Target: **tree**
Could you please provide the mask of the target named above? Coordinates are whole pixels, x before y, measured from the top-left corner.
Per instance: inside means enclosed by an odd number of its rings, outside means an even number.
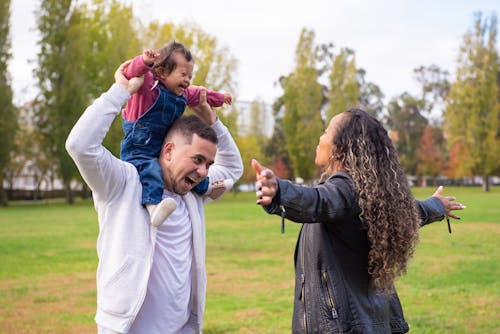
[[[10,185],[13,186],[15,178],[28,176],[32,176],[35,186],[33,199],[39,199],[42,197],[41,190],[41,186],[44,181],[48,185],[53,185],[54,165],[54,161],[47,156],[45,151],[42,146],[43,140],[43,135],[34,126],[33,120],[37,119],[34,113],[33,103],[28,102],[18,108],[19,112],[18,115],[19,131],[16,133],[15,140],[16,149],[11,154],[11,162],[8,175],[10,179]]]
[[[291,167],[291,160],[286,149],[286,140],[282,125],[284,111],[283,102],[283,97],[279,98],[273,103],[272,108],[274,120],[274,126],[272,135],[270,139],[264,147],[263,153],[266,158],[265,163],[267,163],[268,167],[272,169],[278,177],[282,178],[291,179],[294,177],[292,168]]]
[[[5,206],[8,204],[6,193],[4,189],[4,176],[9,165],[11,157],[11,152],[14,146],[14,138],[18,127],[17,118],[17,110],[12,102],[13,94],[11,86],[11,79],[7,69],[8,61],[11,57],[10,50],[11,45],[10,38],[10,28],[9,24],[10,14],[10,0],[0,2],[0,143],[0,205]]]
[[[418,162],[417,149],[425,127],[428,122],[426,118],[421,113],[423,106],[423,100],[414,97],[407,93],[403,93],[398,97],[392,99],[389,103],[386,117],[385,120],[389,128],[397,134],[397,140],[395,140],[395,145],[401,162],[407,173],[414,175],[417,173],[417,164]]]
[[[248,127],[248,134],[256,137],[258,142],[261,147],[267,142],[265,125],[268,124],[268,119],[266,106],[265,102],[259,99],[254,99],[250,105],[248,118],[249,122]]]
[[[40,50],[37,56],[38,65],[34,71],[37,79],[40,92],[36,105],[37,114],[36,125],[43,137],[42,146],[47,156],[56,162],[56,173],[62,179],[68,203],[73,203],[73,193],[70,185],[73,178],[78,175],[76,167],[65,150],[65,141],[70,130],[88,103],[89,89],[89,83],[85,67],[86,61],[86,53],[90,42],[85,32],[84,13],[70,0],[43,0],[37,13],[37,23],[41,38],[39,42]]]
[[[261,147],[258,143],[257,137],[252,135],[245,135],[236,137],[236,141],[241,154],[242,159],[244,164],[244,170],[239,182],[246,183],[252,183],[256,181],[255,172],[251,166],[251,159],[256,159],[262,163],[264,157],[262,153]]]
[[[359,86],[354,51],[344,47],[336,57],[335,55],[329,77],[330,88],[328,94],[329,107],[326,112],[326,121],[330,120],[332,117],[349,109],[359,107],[360,97],[360,88]]]
[[[266,138],[263,127],[265,116],[266,107],[264,102],[258,99],[256,99],[249,104],[249,108],[242,114],[246,124],[239,127],[240,131],[236,139],[245,167],[240,182],[247,183],[251,183],[255,181],[255,173],[250,163],[252,159],[256,159],[263,164],[267,164],[268,160],[263,153],[264,148],[267,144],[268,138]]]
[[[421,66],[413,70],[416,81],[421,85],[421,98],[424,104],[423,110],[430,121],[435,124],[442,124],[445,106],[445,101],[448,95],[450,88],[450,83],[448,79],[449,72],[440,69],[438,65],[430,65],[429,67]],[[436,113],[433,118],[433,113]]]
[[[314,158],[318,137],[323,129],[323,122],[321,116],[321,109],[323,102],[322,87],[318,82],[318,71],[316,67],[318,59],[318,48],[314,43],[314,32],[303,29],[295,53],[295,70],[286,77],[283,77],[280,82],[283,88],[283,103],[284,113],[282,124],[283,130],[286,137],[286,148],[291,159],[294,173],[297,176],[307,180],[312,178],[315,173]]]
[[[60,1],[44,0],[41,5],[36,17],[41,35],[40,45],[42,49],[38,55],[39,66],[35,72],[41,92],[36,104],[37,112],[37,126],[43,137],[43,146],[47,157],[54,159],[57,165],[56,174],[61,177],[66,191],[67,203],[73,203],[73,197],[70,185],[71,181],[80,176],[64,148],[64,142],[71,128],[90,101],[108,88],[113,81],[113,74],[120,63],[142,52],[136,29],[136,22],[131,7],[123,5],[115,0],[97,0],[79,5],[70,0]],[[120,120],[114,121],[103,143],[116,155],[119,154],[120,142],[123,136]]]
[[[491,16],[490,20],[483,20],[481,13],[476,13],[473,29],[464,35],[459,51],[455,82],[451,86],[446,108],[445,119],[446,132],[449,136],[449,143],[451,147],[455,147],[459,158],[462,162],[458,169],[459,176],[481,175],[483,179],[483,190],[488,192],[489,188],[488,176],[500,165],[500,147],[499,126],[500,114],[499,87],[497,81],[499,73],[499,55],[496,47],[497,25],[497,19],[495,15]]]
[[[328,98],[329,106],[326,112],[326,117],[327,121],[333,116],[351,108],[361,108],[376,117],[380,117],[384,107],[383,100],[384,96],[379,86],[371,82],[367,82],[365,77],[366,71],[361,68],[357,68],[354,50],[347,48],[342,48],[338,55],[333,55],[328,49],[328,52],[324,51],[324,54],[332,59],[331,67],[325,70],[330,71],[329,78],[330,87],[328,93]],[[322,46],[324,50],[328,46]]]
[[[433,178],[441,174],[445,169],[447,160],[445,154],[444,156],[442,147],[445,146],[445,141],[441,129],[438,127],[433,127],[428,123],[424,128],[416,153],[418,158],[417,169],[417,173],[425,178],[425,177],[429,176]]]
[[[384,96],[379,86],[371,82],[367,82],[365,78],[366,72],[364,69],[357,69],[357,79],[359,87],[359,103],[363,109],[378,119],[380,119],[382,112],[384,108],[384,104],[383,100]]]
[[[142,45],[137,27],[137,22],[131,6],[124,5],[115,0],[95,0],[90,7],[83,7],[87,16],[85,29],[91,42],[86,53],[86,65],[89,88],[89,99],[97,97],[111,85],[114,80],[114,73],[119,64],[142,53]],[[109,149],[114,155],[119,156],[120,152],[120,144],[124,134],[122,128],[121,117],[117,117],[111,126],[102,144]]]
[[[425,126],[416,152],[418,160],[417,163],[417,173],[423,177],[423,181],[427,183],[427,177],[433,178],[441,174],[451,172],[447,170],[448,153],[442,129],[444,109],[444,102],[448,94],[450,86],[448,79],[448,72],[442,70],[436,65],[421,66],[413,70],[416,81],[420,84],[421,90],[420,96],[421,106],[421,114],[426,118],[429,123]]]

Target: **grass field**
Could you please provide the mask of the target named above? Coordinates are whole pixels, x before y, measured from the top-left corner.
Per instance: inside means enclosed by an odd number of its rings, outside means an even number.
[[[61,204],[13,204],[9,207],[0,209],[0,333],[92,333],[96,331],[93,319],[95,308],[95,271],[97,262],[95,248],[97,232],[96,214],[90,201],[82,201],[73,206]],[[453,234],[448,234],[446,223],[436,223],[421,230],[420,242],[407,274],[397,284],[405,315],[413,333],[500,333],[500,290],[498,279],[500,272],[500,188],[494,187],[490,193],[484,193],[478,188],[445,188],[445,193],[456,195],[468,208],[461,213],[461,223],[452,222]],[[207,263],[208,289],[204,333],[290,333],[293,283],[293,254],[299,226],[287,221],[285,234],[280,234],[280,218],[266,214],[255,203],[254,194],[239,193],[236,197],[229,195],[222,201],[207,206]],[[433,188],[413,189],[417,198],[425,198],[433,192]]]

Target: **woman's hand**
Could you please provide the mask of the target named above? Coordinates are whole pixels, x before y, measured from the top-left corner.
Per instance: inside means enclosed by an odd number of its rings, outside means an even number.
[[[455,201],[456,198],[453,196],[443,196],[442,194],[443,190],[443,186],[439,186],[435,193],[432,196],[437,198],[442,202],[445,207],[446,211],[446,216],[449,217],[456,219],[460,219],[461,218],[450,211],[458,210],[462,210],[466,208],[467,207],[460,203]]]
[[[274,174],[271,170],[260,165],[257,160],[253,159],[251,160],[252,167],[256,172],[256,190],[257,188],[256,195],[258,199],[256,203],[260,205],[267,205],[271,204],[273,199],[276,195],[278,190],[278,185],[277,180]]]

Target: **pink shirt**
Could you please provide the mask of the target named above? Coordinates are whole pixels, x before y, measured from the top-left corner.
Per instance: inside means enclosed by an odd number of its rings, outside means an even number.
[[[136,56],[125,71],[125,75],[128,79],[144,75],[144,83],[138,91],[129,99],[125,108],[122,112],[124,119],[128,121],[135,121],[150,108],[158,97],[158,89],[153,88],[156,80],[151,72],[152,67],[146,65],[143,60],[142,55]],[[199,104],[199,95],[202,88],[197,86],[190,86],[185,90],[184,95],[187,100],[187,106],[195,106]],[[219,107],[223,105],[224,101],[224,95],[223,93],[207,90],[207,101],[211,107]]]

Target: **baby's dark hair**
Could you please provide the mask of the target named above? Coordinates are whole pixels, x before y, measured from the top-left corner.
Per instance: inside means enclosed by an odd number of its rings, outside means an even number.
[[[180,53],[185,57],[186,61],[190,62],[194,61],[191,53],[188,48],[181,43],[177,42],[173,40],[159,50],[158,49],[159,57],[155,61],[153,66],[153,70],[154,74],[158,75],[158,69],[162,69],[166,73],[164,74],[169,74],[175,69],[177,65],[172,55],[175,53]]]

